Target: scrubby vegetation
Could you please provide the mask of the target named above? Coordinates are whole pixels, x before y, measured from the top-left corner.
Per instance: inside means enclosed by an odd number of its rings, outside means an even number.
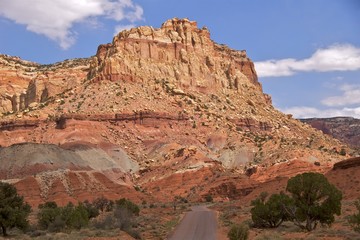
[[[27,218],[31,210],[30,206],[24,202],[23,197],[19,196],[16,189],[13,185],[6,183],[0,182],[0,225],[2,232],[3,236],[7,236],[7,230],[15,227],[24,230],[29,226]]]
[[[31,211],[30,206],[24,202],[23,197],[19,196],[15,187],[10,184],[0,182],[0,227],[4,236],[8,236],[8,230],[14,228],[22,230],[29,230],[29,237],[37,237],[49,233],[59,232],[70,233],[73,231],[78,231],[85,228],[101,230],[116,229],[124,231],[136,239],[141,239],[140,233],[133,228],[136,224],[135,217],[139,216],[140,210],[139,206],[127,199],[123,198],[114,202],[102,197],[100,197],[91,202],[87,201],[77,203],[76,205],[70,202],[66,206],[60,207],[54,202],[47,202],[38,206],[38,210],[36,216],[37,224],[29,226],[28,217]]]
[[[76,206],[72,203],[68,203],[65,207],[58,207],[55,202],[48,202],[39,206],[38,221],[39,226],[44,229],[48,230],[52,232],[58,232],[67,229],[75,229],[79,230],[84,227],[88,226],[90,219],[100,215],[97,209],[91,206],[88,202],[80,203]]]
[[[229,232],[228,231],[228,236],[229,240],[247,240],[249,236],[249,226],[243,223],[239,225],[237,224],[232,226]]]
[[[350,216],[348,222],[349,220],[349,223],[353,229],[354,231],[359,232],[360,232],[360,198],[356,201],[355,202],[355,206],[358,212]]]
[[[94,227],[98,229],[119,229],[124,231],[136,239],[141,239],[140,233],[133,228],[133,227],[137,225],[136,220],[135,222],[134,216],[139,216],[140,210],[139,206],[127,199],[123,198],[122,199],[116,200],[114,204],[109,205],[105,204],[107,206],[112,206],[112,211],[108,211],[109,209],[108,207],[104,208],[103,204],[100,204],[101,208],[106,210],[111,213],[108,214],[101,219],[94,221]],[[102,202],[105,203],[105,199],[102,199]]]
[[[291,202],[291,198],[283,193],[271,195],[269,199],[265,201],[268,195],[267,193],[263,192],[260,197],[254,200],[251,204],[253,207],[251,210],[252,220],[255,227],[264,228],[275,228],[279,226],[285,221],[290,220],[290,217],[285,208],[285,206],[289,206]]]
[[[63,231],[67,232],[73,230],[79,230],[86,227],[93,227],[100,230],[119,229],[126,232],[137,239],[142,239],[139,233],[133,229],[134,221],[134,216],[139,216],[140,209],[136,204],[127,199],[123,198],[115,201],[115,203],[103,197],[99,197],[92,202],[86,201],[80,202],[75,206],[74,204],[70,203],[63,207],[58,207],[55,202],[47,202],[44,204],[39,205],[38,220],[38,225],[41,229],[53,232],[58,232]],[[97,218],[101,212],[102,214],[101,218]],[[90,223],[91,219],[95,219]]]
[[[340,215],[341,211],[341,207],[342,193],[333,185],[329,183],[325,176],[319,173],[303,173],[291,178],[288,182],[286,189],[291,195],[293,202],[290,206],[285,206],[286,211],[289,215],[292,222],[303,229],[310,231],[315,229],[318,224],[330,226],[335,221],[334,215]]]
[[[102,212],[108,212],[113,210],[114,201],[106,199],[105,197],[101,196],[93,201],[92,204],[95,208]]]
[[[291,195],[287,195],[283,193],[271,195],[269,199],[265,202],[267,194],[261,194],[260,197],[252,202],[253,209],[251,209],[252,219],[256,227],[272,228],[280,226],[281,223],[285,221],[291,221],[297,226],[308,231],[314,230],[318,224],[330,226],[335,220],[334,215],[340,215],[341,207],[342,193],[333,185],[329,183],[325,176],[319,173],[302,173],[290,179],[287,184],[286,191]]]
[[[54,202],[48,202],[41,204],[32,216],[31,227],[27,221],[30,211],[30,206],[24,202],[22,197],[18,196],[15,187],[9,184],[0,183],[0,225],[3,235],[7,234],[8,229],[15,228],[24,230],[29,229],[27,237],[50,236],[47,234],[67,234],[71,236],[85,232],[92,236],[100,236],[111,233],[115,235],[125,232],[137,239],[152,236],[162,238],[167,236],[174,228],[179,221],[180,209],[184,210],[189,204],[186,198],[179,196],[175,196],[173,202],[158,204],[148,203],[143,199],[141,211],[146,214],[140,215],[140,207],[128,199],[123,198],[113,201],[100,197],[92,201],[79,202],[75,204],[69,203],[64,206],[59,206]],[[289,179],[286,187],[286,191],[270,195],[266,193],[261,194],[251,202],[251,206],[240,206],[241,211],[249,217],[251,213],[251,220],[241,217],[232,202],[222,204],[228,205],[227,214],[222,213],[220,217],[229,229],[228,239],[248,239],[251,233],[251,237],[256,228],[270,228],[266,230],[261,229],[262,233],[255,239],[272,239],[267,237],[279,231],[289,232],[302,230],[306,232],[311,232],[312,236],[319,236],[324,235],[324,231],[328,232],[335,231],[327,228],[314,231],[319,225],[330,227],[335,220],[335,215],[340,215],[341,207],[342,193],[333,185],[328,182],[324,175],[317,173],[303,173]],[[337,224],[342,221],[346,223],[348,228],[352,227],[353,231],[360,232],[360,198],[355,203],[356,213],[343,219],[337,219]],[[163,211],[166,207],[167,212],[162,220],[156,219],[158,211]],[[352,207],[345,207],[354,204],[349,202],[348,205],[344,204],[346,211],[354,212]],[[238,219],[243,224],[232,224],[234,218]],[[212,195],[204,195],[205,200],[210,202],[214,199],[205,199]],[[281,227],[276,232],[270,229]],[[9,233],[14,235],[14,229]],[[21,234],[16,229],[15,234]]]
[[[4,228],[3,235],[7,234],[19,239],[28,239],[32,238],[41,239],[83,239],[87,237],[114,237],[131,235],[134,239],[141,239],[151,237],[156,237],[160,239],[165,239],[168,235],[180,221],[180,214],[187,210],[188,200],[180,196],[177,197],[179,208],[173,210],[173,203],[171,202],[158,205],[154,202],[148,203],[143,199],[142,209],[136,204],[128,199],[123,198],[113,201],[103,197],[96,198],[92,201],[87,201],[75,203],[69,203],[64,206],[60,206],[55,202],[46,202],[35,208],[31,216],[29,215],[30,211],[30,206],[23,202],[23,198],[17,195],[16,188],[9,184],[0,184],[0,227]],[[166,211],[161,215],[159,217],[159,211]],[[21,229],[26,230],[24,233],[19,232]],[[143,210],[146,214],[139,214]],[[11,230],[8,234],[7,230]]]

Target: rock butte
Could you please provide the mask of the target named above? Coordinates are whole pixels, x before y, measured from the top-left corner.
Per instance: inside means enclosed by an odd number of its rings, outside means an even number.
[[[333,164],[347,157],[339,154],[342,148],[348,153],[349,149],[346,145],[273,108],[270,96],[263,93],[253,63],[244,51],[238,51],[212,41],[207,27],[199,29],[194,21],[174,18],[165,22],[160,28],[140,27],[124,31],[115,36],[112,43],[100,45],[95,56],[87,59],[75,59],[48,65],[41,65],[5,55],[0,55],[0,112],[2,116],[0,124],[0,177],[4,180],[15,183],[20,192],[33,206],[51,199],[65,205],[68,201],[89,200],[102,195],[111,198],[127,197],[136,201],[171,201],[176,194],[195,202],[210,193],[217,199],[238,199],[253,193],[263,182],[268,183],[279,177],[287,177],[310,170],[324,172],[332,169]]]

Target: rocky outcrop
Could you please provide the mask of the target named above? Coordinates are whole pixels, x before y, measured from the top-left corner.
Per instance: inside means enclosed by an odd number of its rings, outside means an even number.
[[[29,129],[38,127],[40,124],[40,120],[19,120],[15,121],[1,121],[0,124],[0,129],[1,131],[5,130],[10,131],[18,129]]]
[[[334,164],[333,169],[334,170],[341,169],[345,169],[355,167],[359,167],[360,165],[360,157],[354,157],[356,158],[352,158],[341,161]]]
[[[210,31],[206,28],[199,29],[196,22],[185,19],[179,19],[175,18],[165,22],[158,30],[151,27],[140,27],[121,32],[114,38],[112,44],[103,45],[99,46],[96,56],[92,59],[90,71],[88,77],[94,81],[108,80],[115,81],[134,81],[145,82],[154,79],[160,80],[164,78],[179,89],[191,89],[200,91],[211,92],[224,88],[227,89],[240,90],[244,84],[253,84],[260,87],[257,77],[253,62],[247,56],[245,51],[235,51],[225,46],[214,43],[210,38]]]
[[[61,93],[65,90],[72,88],[80,84],[86,77],[89,65],[89,59],[75,59],[48,65],[42,65],[23,60],[17,57],[13,57],[6,55],[0,55],[0,113],[15,112],[21,111],[36,106],[36,105],[31,106],[32,103],[45,103],[49,98]]]
[[[80,201],[92,201],[100,196],[106,197],[107,199],[116,200],[124,197],[132,200],[138,202],[141,197],[143,197],[141,193],[137,192],[132,186],[128,186],[114,181],[110,179],[103,173],[99,172],[64,170],[47,172],[27,177],[16,182],[14,184],[17,189],[19,194],[24,197],[26,202],[30,204],[33,208],[37,208],[38,205],[49,201],[55,201],[59,206],[64,206],[70,202],[76,204]]]
[[[349,117],[336,117],[334,118],[319,118],[305,119],[301,119],[301,121],[306,123],[317,129],[321,130],[324,133],[332,136],[356,148],[360,148],[360,119],[353,118]]]
[[[0,180],[10,179],[17,182],[16,185],[20,193],[34,206],[47,201],[55,201],[63,205],[70,201],[75,203],[79,200],[92,200],[96,196],[103,195],[111,199],[115,199],[124,196],[137,199],[138,197],[133,188],[130,175],[127,173],[138,170],[138,164],[128,157],[124,151],[118,147],[112,146],[113,151],[108,151],[109,145],[105,150],[95,146],[84,145],[80,144],[68,144],[63,147],[54,145],[42,144],[24,143],[14,145],[7,147],[0,148]],[[32,186],[25,187],[28,182]]]
[[[230,119],[230,121],[234,123],[238,129],[242,129],[251,131],[252,132],[263,131],[267,132],[265,131],[271,132],[272,128],[271,124],[267,122],[257,121],[256,119],[248,118],[243,118],[239,119]]]
[[[97,55],[89,60],[70,60],[55,64],[44,66],[4,56],[0,71],[6,77],[0,86],[3,110],[19,112],[4,114],[0,122],[0,171],[0,177],[10,181],[18,181],[10,178],[26,179],[34,186],[29,188],[29,195],[41,194],[41,200],[72,201],[89,197],[89,193],[101,194],[119,192],[114,198],[130,192],[129,186],[158,201],[171,201],[175,195],[197,202],[210,193],[218,196],[222,199],[240,199],[255,194],[259,182],[270,181],[280,176],[289,177],[301,172],[312,171],[324,172],[336,162],[347,157],[340,154],[340,149],[349,150],[342,143],[299,121],[276,110],[271,104],[271,98],[263,93],[252,62],[248,58],[245,51],[237,51],[212,42],[208,28],[199,29],[195,23],[186,19],[172,19],[163,23],[162,28],[140,27],[122,32],[115,36],[112,43],[99,46]],[[42,144],[34,146],[13,145],[30,142]],[[19,180],[19,188],[26,190],[26,181]],[[125,190],[118,191],[119,184],[127,184]]]

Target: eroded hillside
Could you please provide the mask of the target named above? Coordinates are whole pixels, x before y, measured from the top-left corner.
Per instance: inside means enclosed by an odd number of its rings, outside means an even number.
[[[4,147],[27,142],[43,144],[54,144],[67,152],[70,146],[83,146],[70,149],[85,162],[74,162],[75,168],[67,167],[61,154],[53,161],[61,163],[58,167],[46,168],[46,160],[32,161],[16,153],[8,160],[21,165],[21,171],[13,170],[14,176],[39,166],[39,172],[56,173],[65,169],[75,174],[85,171],[104,175],[107,179],[97,194],[109,193],[124,186],[136,191],[136,199],[156,199],[165,202],[177,195],[193,200],[200,200],[209,193],[220,199],[235,199],[248,194],[261,182],[310,170],[324,172],[332,168],[332,164],[346,157],[340,155],[341,149],[348,149],[340,142],[277,110],[272,106],[270,97],[263,93],[253,64],[244,51],[237,51],[211,41],[208,28],[198,28],[196,22],[185,19],[172,19],[165,22],[161,28],[141,27],[121,32],[108,44],[99,46],[97,54],[89,60],[69,60],[47,70],[49,76],[61,75],[70,77],[48,77],[46,86],[58,86],[57,90],[49,91],[48,98],[42,98],[43,91],[32,91],[32,96],[23,107],[14,108],[2,116],[0,139],[0,145]],[[17,94],[28,87],[26,81],[37,86],[40,81],[35,77],[44,75],[37,64],[19,61],[15,73],[3,75],[9,89],[19,81],[18,88],[11,94]],[[63,201],[88,198],[86,194],[75,195],[79,188],[66,172],[62,181],[53,181],[47,189],[60,189]],[[25,70],[28,64],[34,73],[24,81]],[[51,199],[50,194],[44,195],[41,187],[39,202]],[[119,166],[130,163],[139,168],[125,169]],[[43,178],[32,176],[39,186],[43,185]],[[80,155],[84,147],[93,155]],[[106,163],[116,162],[104,170]],[[25,196],[31,199],[31,194],[24,191]],[[126,179],[118,183],[119,178]],[[3,104],[3,109],[10,109]]]

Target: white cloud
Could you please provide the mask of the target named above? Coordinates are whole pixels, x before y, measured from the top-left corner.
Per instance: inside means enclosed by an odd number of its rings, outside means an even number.
[[[266,77],[285,76],[290,76],[294,74],[294,72],[291,66],[292,66],[297,63],[295,59],[292,59],[288,58],[290,59],[275,60],[271,60],[260,62],[255,62],[255,65],[256,71],[259,77]]]
[[[343,84],[339,89],[344,93],[340,96],[334,96],[326,98],[321,101],[321,103],[327,106],[333,107],[340,106],[351,105],[356,104],[360,104],[360,85]]]
[[[343,116],[358,118],[360,118],[360,107],[350,108],[347,107],[339,109],[334,108],[326,109],[323,110],[311,107],[306,107],[303,106],[299,107],[292,107],[280,110],[283,112],[288,114],[292,114],[295,118],[325,118]]]
[[[340,71],[349,71],[360,70],[360,48],[354,46],[349,44],[337,44],[331,46],[327,48],[319,49],[309,58],[301,60],[297,60],[292,58],[277,60],[270,60],[259,62],[255,62],[256,71],[260,77],[269,77],[288,76],[296,74],[298,72],[308,72],[313,71],[317,72]]]
[[[133,3],[132,0],[78,0],[74,1],[70,0],[25,0],[13,0],[9,1],[0,1],[0,16],[7,18],[19,24],[26,25],[27,30],[43,35],[57,42],[63,49],[67,49],[75,43],[76,39],[76,32],[72,31],[73,24],[81,22],[89,22],[89,24],[94,24],[94,18],[103,17],[119,22],[125,20],[132,22],[142,20],[143,10],[139,5]]]

